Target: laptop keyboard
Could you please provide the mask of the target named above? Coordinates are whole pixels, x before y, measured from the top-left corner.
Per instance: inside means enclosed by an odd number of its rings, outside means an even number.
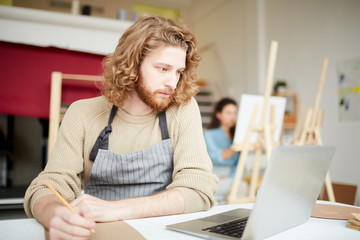
[[[248,218],[242,218],[244,219],[240,219],[225,223],[202,229],[202,231],[206,231],[216,233],[233,237],[237,238],[241,238],[243,234]]]

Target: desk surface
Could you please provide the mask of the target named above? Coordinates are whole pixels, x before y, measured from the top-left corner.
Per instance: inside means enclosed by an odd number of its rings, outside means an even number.
[[[234,205],[222,205],[216,206],[208,211],[189,214],[185,214],[161,217],[132,220],[127,220],[126,222],[138,231],[147,239],[152,239],[157,240],[161,239],[184,240],[196,240],[200,238],[189,235],[168,230],[164,227],[167,225],[210,215],[221,212],[241,207],[242,208],[251,208],[253,204],[238,204]],[[308,222],[268,238],[268,240],[291,239],[322,239],[333,240],[344,239],[351,240],[360,239],[360,231],[356,231],[345,227],[346,223],[347,224],[345,220],[334,220],[314,218],[310,218]],[[33,219],[21,219],[19,220],[6,220],[0,221],[0,231],[3,238],[2,239],[12,240],[19,239],[45,239],[43,227]],[[324,203],[323,200],[317,203]]]

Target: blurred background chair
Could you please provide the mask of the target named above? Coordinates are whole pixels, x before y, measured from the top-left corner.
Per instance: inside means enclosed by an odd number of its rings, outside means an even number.
[[[47,156],[49,157],[50,155],[57,137],[60,124],[63,117],[70,103],[62,105],[62,97],[63,83],[64,81],[69,82],[76,82],[79,83],[72,86],[70,86],[80,90],[83,87],[92,87],[96,86],[96,83],[103,81],[103,77],[98,75],[92,75],[70,74],[66,74],[59,72],[52,72],[51,79],[50,107],[49,122],[48,152]]]

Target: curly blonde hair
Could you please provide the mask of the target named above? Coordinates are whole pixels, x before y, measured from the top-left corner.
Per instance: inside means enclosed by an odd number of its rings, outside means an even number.
[[[139,78],[140,74],[140,66],[144,58],[153,50],[161,46],[167,46],[180,47],[186,51],[186,68],[182,73],[176,89],[173,103],[182,104],[187,102],[198,93],[198,87],[196,83],[197,78],[195,70],[200,60],[200,57],[197,51],[197,42],[194,34],[187,30],[185,26],[180,26],[176,24],[171,20],[158,16],[149,16],[138,19],[129,29],[127,29],[120,39],[114,53],[107,56],[103,62],[103,67],[104,83],[102,89],[102,94],[112,103],[118,106],[122,106],[129,93],[134,89],[135,85]]]

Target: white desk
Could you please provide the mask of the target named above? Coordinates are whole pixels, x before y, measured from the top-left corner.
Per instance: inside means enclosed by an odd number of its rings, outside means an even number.
[[[239,204],[235,205],[224,205],[216,206],[208,211],[195,213],[143,219],[131,220],[125,221],[139,232],[147,239],[162,240],[160,239],[183,240],[199,240],[199,238],[189,235],[165,229],[166,225],[180,222],[206,216],[240,207],[245,208],[251,208],[253,204]],[[347,221],[343,220],[330,220],[326,219],[310,218],[309,221],[301,225],[268,238],[266,240],[280,240],[299,239],[304,240],[317,239],[338,240],[342,239],[351,240],[360,240],[360,231],[356,231],[345,227]],[[0,238],[6,240],[32,239],[41,240],[45,239],[43,227],[33,219],[23,219],[19,220],[6,220],[0,221]],[[317,203],[324,203],[323,200]]]

